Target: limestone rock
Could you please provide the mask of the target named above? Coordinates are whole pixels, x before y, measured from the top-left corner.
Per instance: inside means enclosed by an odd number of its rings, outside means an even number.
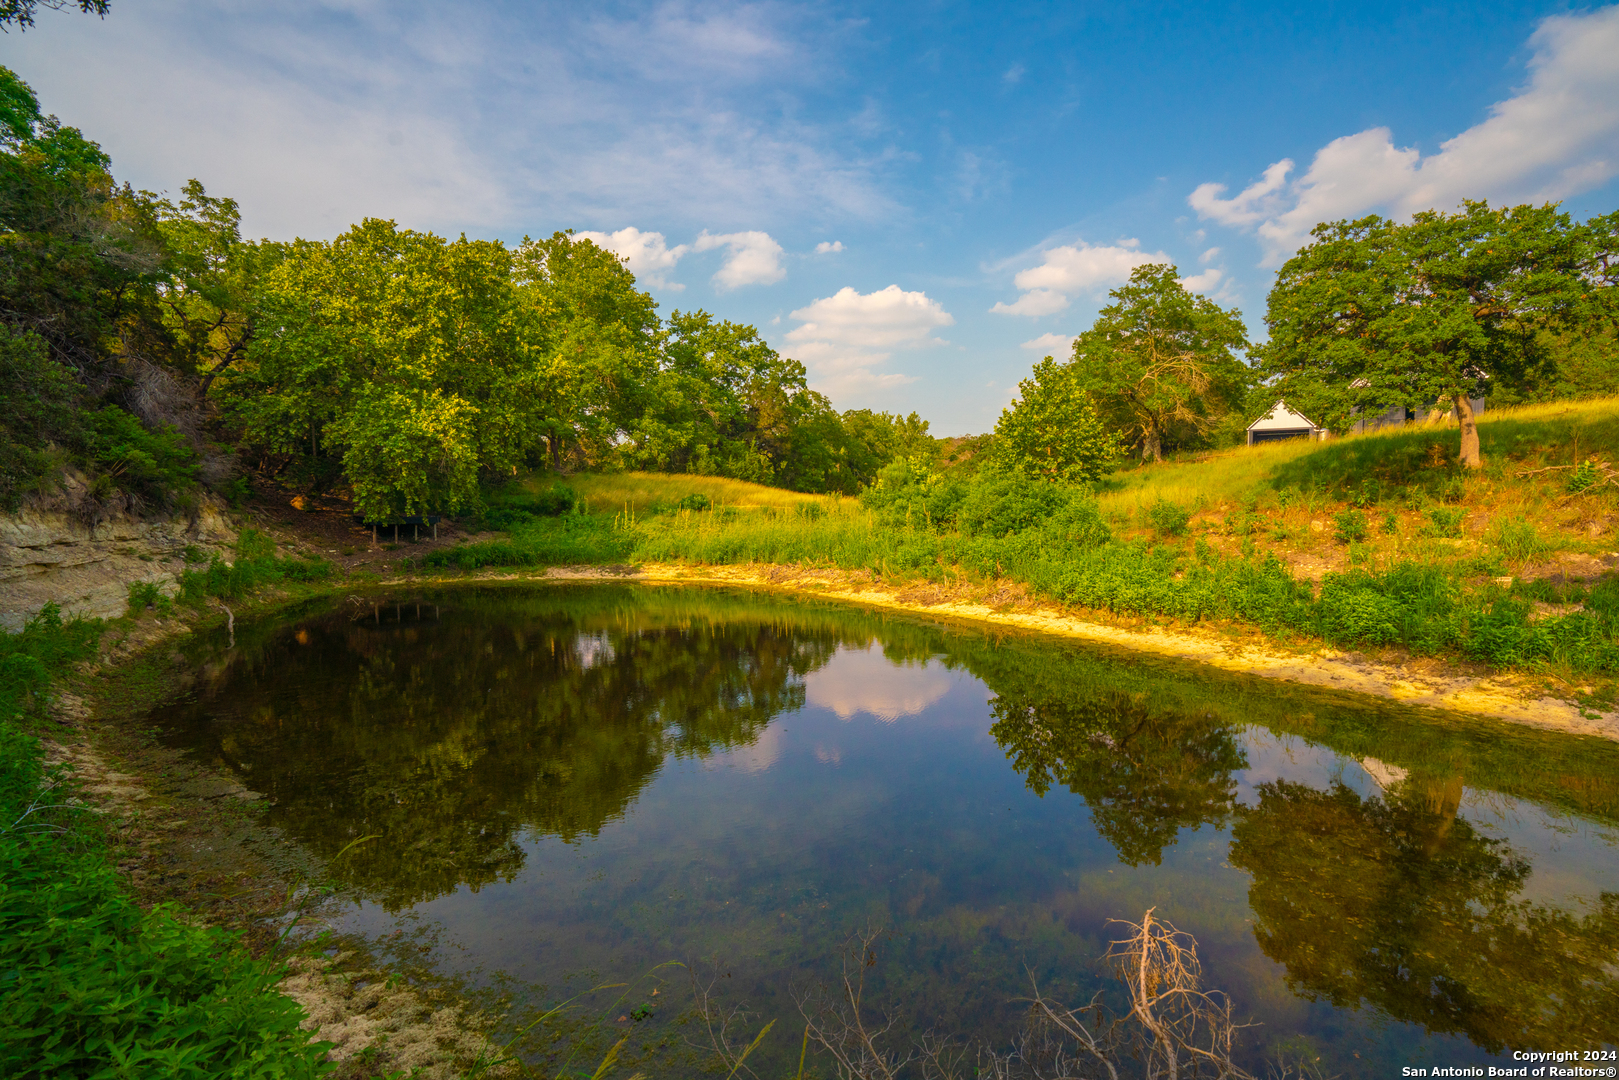
[[[187,567],[182,552],[190,545],[207,557],[229,551],[237,536],[218,501],[206,497],[194,513],[145,519],[123,513],[89,526],[79,516],[56,509],[25,508],[15,514],[0,514],[0,626],[13,633],[48,602],[55,601],[66,616],[115,617],[126,611],[130,584],[152,581],[168,594],[174,593],[179,573]]]

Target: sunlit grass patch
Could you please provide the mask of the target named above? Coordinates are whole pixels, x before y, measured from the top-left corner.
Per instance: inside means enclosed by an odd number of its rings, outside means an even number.
[[[1472,478],[1457,477],[1456,455],[1459,436],[1454,419],[1435,423],[1421,423],[1318,442],[1298,440],[1227,449],[1188,460],[1142,465],[1122,470],[1102,482],[1097,501],[1112,521],[1140,517],[1141,509],[1162,500],[1197,509],[1238,506],[1246,502],[1276,507],[1278,492],[1291,489],[1302,498],[1353,498],[1364,492],[1370,501],[1381,501],[1414,485],[1434,498],[1450,494],[1461,498]],[[1480,441],[1489,476],[1513,480],[1517,470],[1572,464],[1594,454],[1609,458],[1619,454],[1619,397],[1492,410],[1479,417]]]
[[[800,504],[826,502],[829,496],[806,494],[728,478],[685,474],[667,474],[640,472],[577,474],[566,477],[564,481],[585,501],[591,513],[617,513],[627,509],[639,515],[660,506],[674,506],[687,496],[695,494],[706,496],[714,505],[746,508],[763,507],[794,507]],[[538,475],[515,480],[537,493],[554,482],[554,476]]]

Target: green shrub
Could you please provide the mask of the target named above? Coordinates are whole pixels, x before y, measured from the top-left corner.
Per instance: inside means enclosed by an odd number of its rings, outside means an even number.
[[[1185,535],[1191,515],[1186,508],[1160,497],[1147,508],[1146,517],[1149,524],[1159,537]]]
[[[1460,534],[1461,524],[1466,511],[1462,508],[1432,507],[1426,513],[1429,523],[1423,530],[1423,535],[1444,538],[1457,538]]]
[[[153,582],[138,582],[130,584],[128,591],[128,612],[133,615],[153,608],[160,613],[166,613],[171,607],[171,600],[163,594],[158,584]]]
[[[955,521],[962,534],[973,537],[1005,537],[1036,528],[1051,520],[1068,506],[1074,488],[1017,472],[981,471],[967,488],[956,512]]]
[[[77,449],[82,439],[82,421],[77,406],[81,391],[68,368],[50,359],[44,341],[32,333],[0,325],[0,510],[14,510],[24,495],[38,490],[64,462],[49,451],[52,445]]]
[[[182,434],[169,425],[150,430],[128,412],[113,405],[83,415],[85,445],[88,458],[118,487],[129,493],[158,502],[168,502],[176,494],[196,487],[199,456]]]
[[[92,654],[102,631],[101,621],[75,619],[65,623],[56,604],[49,603],[16,633],[0,633],[0,722],[17,719],[34,705],[48,685],[52,672]]]
[[[332,573],[332,565],[323,559],[303,560],[276,557],[273,540],[258,530],[246,528],[239,534],[233,561],[229,563],[215,556],[204,570],[185,570],[179,577],[179,598],[193,604],[209,597],[228,599],[238,598],[266,585],[281,582],[310,582],[324,580]]]
[[[677,509],[696,511],[704,511],[712,508],[712,500],[708,495],[700,493],[692,493],[683,497],[677,504]]]
[[[1389,511],[1384,516],[1380,525],[1380,531],[1385,535],[1394,535],[1398,533],[1399,529],[1399,516],[1393,511]]]
[[[1565,486],[1566,490],[1572,494],[1582,493],[1590,489],[1602,479],[1602,472],[1594,461],[1588,459],[1577,464],[1571,472]]]
[[[1364,513],[1352,508],[1346,508],[1334,517],[1336,542],[1342,544],[1361,542],[1367,539],[1370,530]]]

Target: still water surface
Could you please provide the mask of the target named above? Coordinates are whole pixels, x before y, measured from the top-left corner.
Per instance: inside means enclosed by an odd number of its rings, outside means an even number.
[[[593,585],[464,589],[326,606],[238,631],[235,647],[206,646],[194,692],[154,717],[173,741],[229,768],[272,801],[270,821],[325,858],[361,835],[380,835],[332,865],[356,898],[338,928],[381,938],[404,918],[443,929],[442,965],[502,972],[560,997],[597,979],[632,978],[667,960],[718,959],[726,998],[783,1021],[772,1059],[797,1058],[791,991],[833,972],[841,941],[867,924],[889,929],[873,995],[915,1025],[1004,1044],[1015,1031],[1032,976],[1046,993],[1078,1005],[1108,981],[1097,966],[1114,918],[1138,918],[1149,906],[1197,938],[1207,980],[1261,1025],[1246,1034],[1248,1063],[1276,1053],[1319,1058],[1324,1074],[1385,1076],[1400,1066],[1499,1064],[1516,1050],[1595,1049],[1619,1040],[1619,754],[1613,743],[1494,726],[1074,645],[874,615],[857,609],[716,590]]]

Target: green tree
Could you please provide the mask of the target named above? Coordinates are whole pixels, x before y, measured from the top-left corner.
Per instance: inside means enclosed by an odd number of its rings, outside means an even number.
[[[535,374],[530,425],[542,439],[552,468],[562,468],[567,461],[590,468],[616,465],[619,446],[651,402],[663,332],[652,296],[635,288],[635,278],[618,255],[560,231],[543,240],[525,239],[513,253],[513,273],[518,295],[525,308],[523,319]]]
[[[1111,466],[1119,449],[1116,437],[1105,428],[1079,381],[1074,364],[1059,364],[1049,356],[1034,366],[1032,377],[1019,382],[1019,396],[1002,413],[996,425],[993,455],[1003,467],[1055,481],[1081,482],[1098,480]]]
[[[1252,379],[1250,368],[1236,355],[1249,349],[1245,328],[1237,309],[1223,309],[1207,298],[1191,293],[1181,283],[1175,266],[1158,264],[1137,267],[1127,284],[1109,293],[1114,300],[1074,342],[1071,364],[1075,386],[1088,397],[1107,426],[1146,458],[1159,461],[1166,446],[1186,445],[1205,437],[1224,417],[1243,407]]]
[[[840,418],[848,440],[849,470],[858,485],[863,486],[873,483],[879,470],[896,459],[915,459],[931,462],[937,455],[938,441],[929,434],[929,423],[914,412],[904,416],[866,409],[845,411]]]
[[[247,348],[249,361],[230,373],[230,402],[251,439],[278,453],[340,459],[359,512],[373,519],[476,505],[479,469],[511,469],[522,459],[540,426],[530,421],[544,406],[533,354],[540,329],[528,325],[533,309],[518,302],[509,251],[495,241],[451,241],[370,218],[329,244],[296,240],[264,276],[253,316],[257,330]]]
[[[1328,426],[1343,428],[1356,410],[1380,411],[1396,403],[1419,409],[1437,401],[1452,404],[1460,426],[1460,460],[1467,469],[1482,466],[1472,399],[1495,387],[1514,388],[1543,375],[1551,357],[1543,331],[1577,317],[1591,292],[1589,242],[1554,205],[1493,208],[1483,201],[1468,201],[1458,213],[1422,212],[1406,225],[1375,216],[1318,225],[1312,242],[1284,265],[1270,294],[1267,317],[1272,339],[1264,350],[1262,371],[1278,379],[1277,392],[1326,414]]]
[[[218,375],[243,357],[252,336],[251,310],[264,262],[279,250],[278,245],[259,245],[240,239],[240,211],[234,199],[210,197],[200,182],[192,178],[184,187],[178,204],[163,199],[156,203],[157,228],[167,248],[166,277],[157,288],[164,324],[173,340],[169,364],[197,380],[200,393],[205,395]]]

